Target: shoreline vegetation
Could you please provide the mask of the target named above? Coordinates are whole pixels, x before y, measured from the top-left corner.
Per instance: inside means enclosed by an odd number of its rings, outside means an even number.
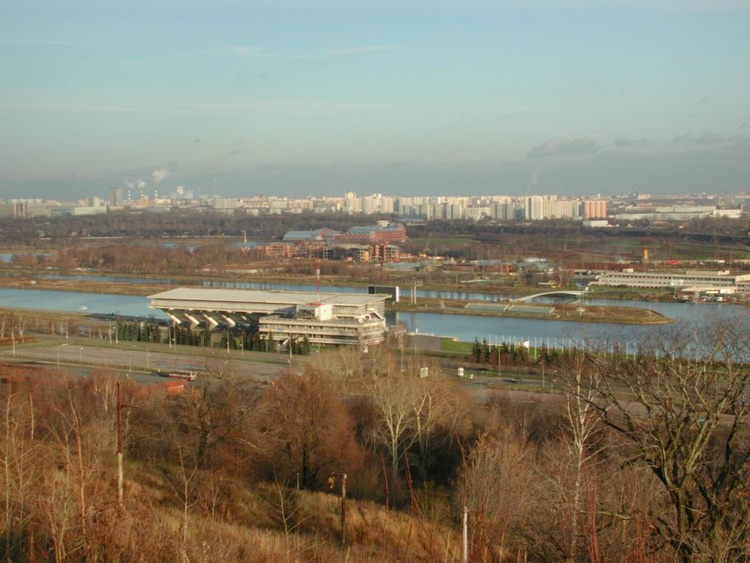
[[[672,319],[651,309],[609,306],[589,306],[585,300],[568,303],[543,304],[529,303],[515,303],[501,297],[499,292],[497,302],[476,302],[468,300],[455,300],[425,297],[420,297],[417,304],[407,303],[408,296],[403,297],[401,302],[387,305],[391,311],[499,317],[589,323],[650,325],[671,323]],[[119,295],[146,296],[168,290],[181,285],[194,285],[199,282],[216,280],[212,277],[170,277],[173,283],[140,284],[121,281],[103,281],[93,276],[89,279],[62,279],[40,278],[33,276],[0,277],[0,287],[23,289],[82,292]],[[279,278],[261,280],[265,283],[290,284],[300,279],[296,277],[292,279]],[[434,286],[426,289],[453,291],[464,291],[464,288]],[[613,299],[612,292],[607,292],[606,297],[596,294],[597,298]],[[621,295],[622,300],[633,299],[632,295]],[[472,287],[470,291],[494,292]],[[339,280],[330,278],[329,283],[335,286]],[[539,290],[534,287],[527,295]],[[348,280],[341,280],[341,285],[346,284]],[[514,292],[520,297],[524,293]],[[83,278],[87,277],[76,273]]]
[[[519,305],[515,308],[504,309],[499,307],[495,310],[475,309],[468,307],[474,302],[454,301],[449,305],[447,301],[443,303],[425,303],[416,305],[395,305],[392,310],[400,312],[415,312],[512,318],[589,323],[650,325],[655,324],[668,324],[674,321],[671,318],[650,309],[629,307],[589,306],[584,302],[572,304],[536,305]],[[515,307],[512,303],[507,301],[497,304]]]

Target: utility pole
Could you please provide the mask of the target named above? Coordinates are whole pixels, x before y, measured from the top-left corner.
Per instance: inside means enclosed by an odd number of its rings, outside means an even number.
[[[121,386],[119,380],[117,383],[117,462],[118,466],[117,485],[117,498],[119,507],[123,505],[123,459],[122,436],[122,415]]]
[[[344,546],[346,542],[345,525],[346,527],[346,484],[347,474],[343,472],[342,476],[341,497],[341,542]]]
[[[118,467],[117,486],[117,500],[119,506],[123,506],[123,449],[122,426],[122,411],[126,408],[138,408],[133,405],[125,405],[122,403],[121,392],[121,384],[118,380],[116,384],[117,394],[117,463]]]
[[[468,510],[465,505],[463,510],[462,527],[462,563],[468,563]]]
[[[328,479],[329,488],[333,489],[335,485],[335,478],[341,475],[341,512],[340,516],[341,522],[341,544],[345,546],[346,540],[346,484],[347,474],[345,473],[340,474],[332,473]]]
[[[292,373],[293,344],[293,337],[291,334],[288,339],[288,349],[289,355],[288,359],[289,375],[293,374]]]

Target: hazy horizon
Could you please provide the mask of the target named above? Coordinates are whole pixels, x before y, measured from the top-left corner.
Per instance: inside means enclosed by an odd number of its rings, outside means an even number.
[[[0,9],[0,67],[4,85],[0,93],[0,196],[74,199],[90,195],[108,196],[110,188],[144,185],[147,194],[171,195],[180,186],[188,193],[237,197],[256,195],[333,196],[349,191],[392,195],[529,194],[591,195],[639,191],[657,194],[750,191],[750,78],[746,70],[750,61],[750,6],[738,0],[539,0],[498,2],[453,0],[266,2],[174,0],[95,2],[91,0],[7,0]]]

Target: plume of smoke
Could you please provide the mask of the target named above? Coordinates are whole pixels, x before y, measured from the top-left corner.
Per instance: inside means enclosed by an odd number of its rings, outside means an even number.
[[[152,171],[152,179],[155,184],[159,184],[169,175],[169,171],[164,167],[160,169]]]
[[[137,182],[137,188],[140,190],[144,189],[146,185],[146,182],[140,179],[138,179]]]

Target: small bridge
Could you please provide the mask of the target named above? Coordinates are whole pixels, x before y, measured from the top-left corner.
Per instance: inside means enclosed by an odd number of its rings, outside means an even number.
[[[509,300],[515,302],[521,302],[530,301],[534,299],[539,297],[550,296],[571,296],[580,298],[587,293],[586,291],[564,290],[555,290],[526,296]]]

